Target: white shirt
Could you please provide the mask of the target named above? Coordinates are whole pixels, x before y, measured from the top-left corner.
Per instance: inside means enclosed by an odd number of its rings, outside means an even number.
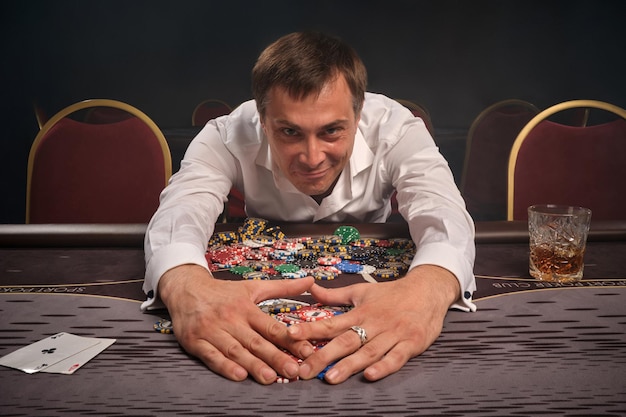
[[[474,227],[448,165],[436,146],[423,121],[394,100],[378,94],[366,93],[352,155],[330,195],[319,204],[311,197],[298,191],[273,164],[270,149],[262,129],[254,100],[246,102],[229,114],[210,121],[192,141],[177,172],[161,195],[160,206],[148,226],[145,241],[146,274],[144,287],[149,299],[141,305],[143,309],[160,306],[156,292],[160,278],[168,269],[185,264],[196,264],[208,268],[205,256],[207,244],[230,189],[234,186],[245,194],[247,216],[271,220],[305,223],[320,221],[330,222],[365,223],[385,222],[391,212],[390,197],[396,189],[399,211],[408,223],[411,236],[417,247],[411,268],[421,264],[439,265],[451,271],[459,280],[461,293],[454,307],[468,311],[476,310],[470,298],[475,289],[473,266],[475,254]]]

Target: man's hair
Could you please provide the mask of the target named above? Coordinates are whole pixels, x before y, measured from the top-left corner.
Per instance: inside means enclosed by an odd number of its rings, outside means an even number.
[[[367,82],[367,73],[363,63],[353,48],[337,38],[317,32],[297,32],[282,37],[267,47],[260,55],[252,71],[252,91],[260,116],[264,117],[270,89],[278,86],[284,88],[292,98],[301,99],[313,94],[318,95],[326,84],[332,81],[338,76],[343,75],[351,91],[355,116],[359,114],[362,108]]]

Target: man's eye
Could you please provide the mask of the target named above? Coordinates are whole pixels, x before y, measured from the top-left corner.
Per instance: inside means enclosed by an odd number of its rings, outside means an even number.
[[[297,135],[297,131],[295,129],[289,128],[283,128],[282,131],[284,135],[289,136],[293,136]]]

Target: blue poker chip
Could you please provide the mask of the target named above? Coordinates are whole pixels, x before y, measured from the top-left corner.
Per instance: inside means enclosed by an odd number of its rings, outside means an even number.
[[[352,262],[349,262],[345,260],[341,262],[335,265],[333,265],[343,273],[354,274],[361,272],[363,270],[363,266],[360,264]]]
[[[326,374],[336,363],[335,361],[324,368],[316,377],[316,378],[323,381]]]

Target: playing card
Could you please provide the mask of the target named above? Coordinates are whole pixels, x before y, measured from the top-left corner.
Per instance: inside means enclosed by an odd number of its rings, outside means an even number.
[[[107,339],[99,338],[97,339],[91,339],[98,341],[98,343],[59,362],[41,370],[41,372],[68,374],[72,374],[94,357],[114,343],[117,339]]]
[[[97,339],[91,338],[86,338],[63,332],[61,332],[22,348],[0,358],[0,365],[18,369],[30,374],[44,370],[49,367],[69,358],[99,343]]]

